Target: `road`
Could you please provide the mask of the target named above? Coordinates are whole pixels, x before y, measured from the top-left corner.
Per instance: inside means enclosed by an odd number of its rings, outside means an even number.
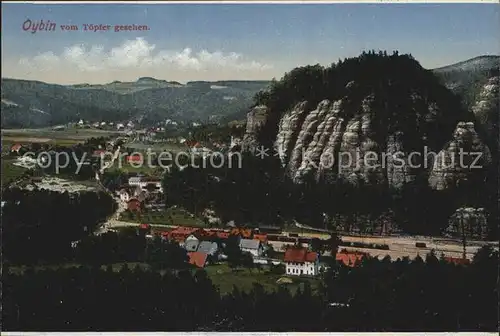
[[[121,146],[118,146],[112,157],[110,161],[107,162],[100,168],[99,173],[96,173],[96,179],[101,188],[107,192],[110,196],[114,198],[118,206],[116,210],[101,227],[96,230],[95,234],[99,235],[107,231],[113,227],[113,223],[117,221],[120,217],[121,213],[123,213],[126,209],[126,204],[118,197],[117,197],[102,184],[100,179],[100,175],[104,174],[105,170],[112,166],[117,158],[119,158]],[[131,226],[129,222],[127,226]]]

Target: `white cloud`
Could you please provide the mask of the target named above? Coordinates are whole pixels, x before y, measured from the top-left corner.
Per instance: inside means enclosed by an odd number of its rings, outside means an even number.
[[[156,45],[150,43],[143,38],[132,40],[125,41],[122,45],[107,50],[101,45],[88,46],[84,45],[75,45],[68,47],[59,55],[49,51],[30,58],[23,58],[18,62],[33,69],[44,70],[55,70],[63,68],[75,70],[82,72],[97,72],[119,70],[151,70],[158,67],[176,70],[195,71],[221,70],[242,71],[265,71],[273,67],[254,60],[248,60],[238,53],[225,53],[218,51],[211,52],[207,50],[195,52],[189,47],[182,50],[157,50]]]

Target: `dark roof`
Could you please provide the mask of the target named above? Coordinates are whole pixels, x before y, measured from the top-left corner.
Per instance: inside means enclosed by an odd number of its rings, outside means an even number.
[[[217,243],[208,241],[202,241],[199,245],[197,251],[198,252],[207,253],[205,254],[210,254],[214,253],[217,249]]]
[[[257,250],[261,244],[262,243],[258,240],[250,239],[241,239],[240,242],[240,248],[248,249],[252,249]]]

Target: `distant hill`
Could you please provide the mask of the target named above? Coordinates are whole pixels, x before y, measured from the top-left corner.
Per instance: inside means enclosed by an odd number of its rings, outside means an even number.
[[[70,86],[71,88],[80,89],[101,89],[113,92],[122,94],[126,94],[149,89],[167,88],[178,87],[184,86],[181,83],[173,81],[171,82],[164,80],[160,80],[150,77],[140,77],[137,81],[133,82],[125,82],[115,81],[111,83],[105,84],[89,85],[91,84],[79,84]]]
[[[1,83],[2,128],[39,127],[54,125],[84,119],[89,121],[139,119],[146,123],[153,123],[170,117],[186,121],[204,121],[215,118],[224,122],[245,119],[248,109],[252,106],[254,95],[269,85],[270,81],[248,81],[242,80],[210,81],[193,81],[185,84],[143,76],[134,82],[115,81],[107,84],[92,84],[60,85],[34,81],[2,78]],[[445,85],[461,97],[466,107],[472,109],[478,102],[478,98],[491,78],[499,74],[500,56],[480,56],[476,58],[432,70]]]
[[[463,104],[468,109],[473,112],[478,124],[481,125],[480,131],[483,133],[490,147],[493,151],[497,151],[500,146],[500,139],[498,138],[499,128],[498,122],[500,117],[499,98],[500,68],[500,56],[479,56],[472,59],[436,69],[433,70],[446,86],[461,97]]]
[[[489,78],[499,75],[500,60],[500,56],[487,55],[485,56],[480,56],[464,61],[444,67],[433,69],[433,71],[437,76],[441,78],[445,85],[454,92],[462,96],[464,102],[468,107],[472,106],[483,85],[487,82]]]
[[[268,81],[238,81],[192,82],[186,84],[147,77],[143,77],[134,82],[125,82],[115,81],[111,83],[95,85],[90,84],[64,85],[49,84],[43,82],[2,78],[1,84],[2,96],[2,127],[38,127],[58,124],[83,119],[91,121],[107,120],[112,121],[134,118],[141,119],[146,123],[172,118],[189,121],[194,120],[207,120],[211,118],[220,118],[247,109],[252,103],[253,95],[268,85]]]

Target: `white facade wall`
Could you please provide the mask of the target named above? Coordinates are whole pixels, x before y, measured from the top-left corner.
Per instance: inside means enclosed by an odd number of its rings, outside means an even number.
[[[130,199],[130,195],[126,192],[122,192],[124,193],[120,193],[120,200],[123,202],[128,202]]]
[[[318,262],[305,262],[301,263],[293,262],[287,262],[285,263],[286,267],[286,274],[289,275],[297,275],[295,276],[304,275],[311,275],[313,276],[318,275],[319,271],[319,266]]]

